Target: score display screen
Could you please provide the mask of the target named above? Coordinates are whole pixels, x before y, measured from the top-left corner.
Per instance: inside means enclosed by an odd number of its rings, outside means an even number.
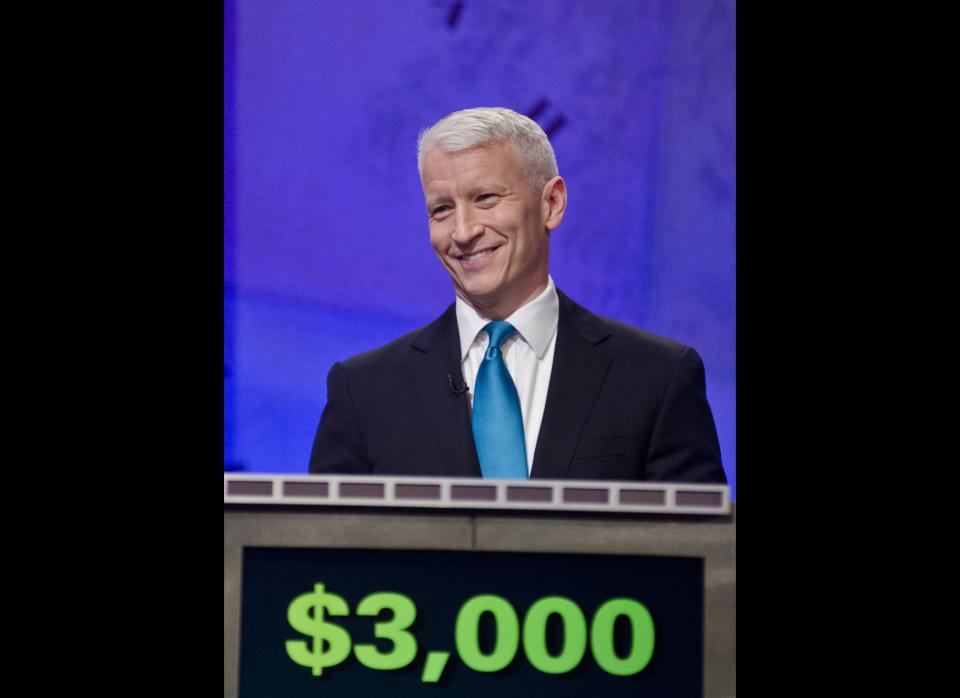
[[[704,570],[701,558],[537,553],[244,547],[241,605],[239,698],[341,696],[531,696],[701,696],[703,691],[703,622]]]

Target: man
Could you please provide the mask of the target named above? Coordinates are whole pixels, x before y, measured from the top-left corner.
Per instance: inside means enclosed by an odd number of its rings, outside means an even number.
[[[529,118],[500,107],[455,111],[421,134],[418,145],[418,162],[426,203],[432,247],[452,279],[457,298],[436,321],[385,346],[334,365],[328,376],[328,397],[310,458],[310,472],[513,478],[614,479],[725,483],[714,421],[706,399],[703,363],[692,348],[589,313],[557,290],[548,272],[550,234],[561,223],[567,203],[566,183],[558,174],[554,152],[543,130]]]

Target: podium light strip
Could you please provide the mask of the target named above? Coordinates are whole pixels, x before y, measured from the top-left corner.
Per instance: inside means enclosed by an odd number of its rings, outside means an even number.
[[[357,507],[532,510],[709,515],[727,515],[731,510],[728,486],[675,483],[571,480],[538,480],[530,481],[453,478],[299,475],[291,476],[224,473],[224,504],[243,504]]]

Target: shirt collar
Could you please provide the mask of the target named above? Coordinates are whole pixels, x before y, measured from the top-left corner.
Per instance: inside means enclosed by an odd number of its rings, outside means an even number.
[[[505,320],[516,328],[520,336],[528,343],[541,360],[544,356],[557,330],[559,313],[559,300],[552,277],[548,275],[547,287],[534,299],[517,310]],[[465,359],[470,348],[477,336],[490,320],[482,316],[471,306],[457,295],[456,302],[456,313],[460,338],[461,354],[461,362]]]

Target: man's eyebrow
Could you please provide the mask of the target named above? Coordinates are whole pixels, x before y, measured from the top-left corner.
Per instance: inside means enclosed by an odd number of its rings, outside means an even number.
[[[499,184],[490,182],[477,185],[470,188],[466,194],[466,199],[471,199],[483,193],[490,193],[503,194],[510,188],[505,184]],[[439,204],[452,202],[454,197],[444,194],[437,194],[426,197],[426,205],[428,210]]]
[[[426,198],[426,206],[428,210],[432,208],[441,203],[448,203],[452,200],[449,196],[445,195],[437,195]]]
[[[499,183],[490,182],[481,184],[470,189],[468,195],[471,197],[481,193],[493,192],[494,193],[500,193],[505,192],[508,188],[507,184]]]

